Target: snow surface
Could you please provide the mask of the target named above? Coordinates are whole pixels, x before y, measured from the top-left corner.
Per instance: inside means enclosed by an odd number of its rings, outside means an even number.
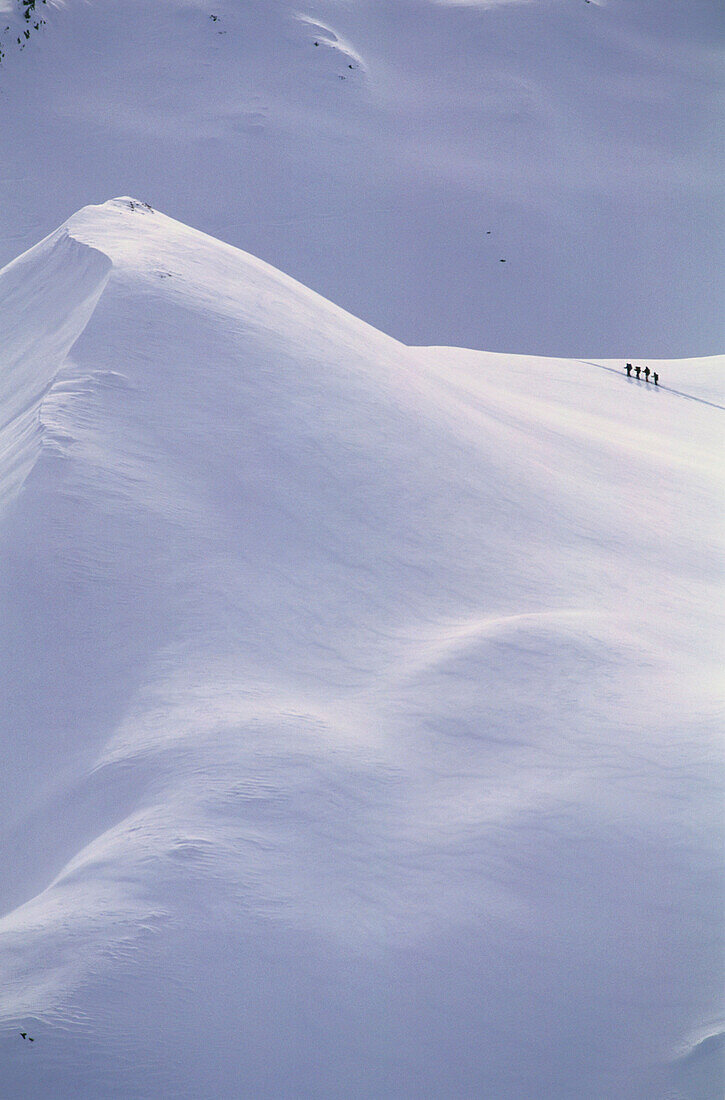
[[[263,258],[406,343],[441,343],[509,352],[579,356],[699,356],[721,353],[725,344],[722,303],[725,214],[722,98],[725,7],[720,0],[531,0],[463,4],[410,0],[50,0],[41,9],[47,23],[18,48],[25,21],[8,17],[0,27],[0,266],[37,242],[81,206],[121,193],[135,194],[175,217]]]
[[[0,753],[0,1060],[3,1097],[30,1098],[291,1097],[712,1100],[721,1090],[722,714],[722,359],[660,363],[661,387],[625,379],[621,363],[536,358],[402,345],[260,261],[125,197],[84,209],[0,273]]]

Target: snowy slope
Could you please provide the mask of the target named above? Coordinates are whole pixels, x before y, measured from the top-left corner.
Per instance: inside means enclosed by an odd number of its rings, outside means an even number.
[[[16,1097],[276,1097],[710,1098],[717,1086],[722,752],[717,730],[722,588],[722,360],[661,363],[661,389],[625,379],[619,363],[541,359],[401,345],[258,260],[127,198],[87,208],[0,273],[0,642],[1,694],[0,1045],[4,1095]]]
[[[725,25],[721,0],[343,0],[50,0],[41,8],[46,24],[17,47],[25,28],[17,0],[0,0],[0,50],[0,266],[28,248],[80,207],[125,192],[267,260],[398,339],[538,354],[639,356],[710,355],[723,349],[722,48]]]

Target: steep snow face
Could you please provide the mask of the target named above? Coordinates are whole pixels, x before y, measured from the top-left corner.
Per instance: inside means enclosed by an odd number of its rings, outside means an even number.
[[[3,270],[0,289],[3,305],[2,389],[0,393],[0,447],[4,456],[0,474],[0,507],[6,506],[36,459],[44,435],[38,430],[40,405],[57,369],[84,328],[103,288],[111,263],[105,255],[70,238],[66,231],[61,230]]]
[[[722,752],[716,726],[722,568],[721,479],[722,361],[659,364],[660,388],[624,377],[620,364],[500,356],[456,349],[404,347],[263,263],[126,198],[87,209],[1,273],[0,608],[2,829],[0,988],[5,1091],[17,1097],[302,1096],[692,1098],[717,1092]]]
[[[420,0],[162,0],[64,0],[62,5],[37,1],[47,25],[29,31],[22,18],[0,20],[0,150],[0,265],[27,248],[79,207],[123,190],[271,262],[401,340],[560,355],[705,355],[723,350],[722,282],[722,14],[717,0],[539,0],[454,4]]]

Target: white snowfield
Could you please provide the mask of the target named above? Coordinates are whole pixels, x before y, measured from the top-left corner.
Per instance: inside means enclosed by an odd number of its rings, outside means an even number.
[[[0,819],[0,1095],[10,1098],[484,1098],[488,1100],[713,1100],[721,1084],[721,736],[723,359],[659,363],[660,387],[625,378],[622,363],[543,359],[401,345],[254,258],[126,198],[87,208],[0,273]]]

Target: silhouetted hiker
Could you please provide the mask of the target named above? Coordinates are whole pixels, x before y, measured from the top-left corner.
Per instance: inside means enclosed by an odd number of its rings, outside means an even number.
[[[636,376],[638,380],[640,379],[641,367],[639,366],[635,366],[635,370]]]
[[[631,377],[632,365],[631,363],[627,363],[626,366],[626,372],[628,377]]]
[[[655,385],[658,385],[659,376],[657,372],[653,372],[653,381]]]
[[[648,382],[649,380],[650,370],[648,366],[646,366],[644,371],[645,377],[645,381]]]

